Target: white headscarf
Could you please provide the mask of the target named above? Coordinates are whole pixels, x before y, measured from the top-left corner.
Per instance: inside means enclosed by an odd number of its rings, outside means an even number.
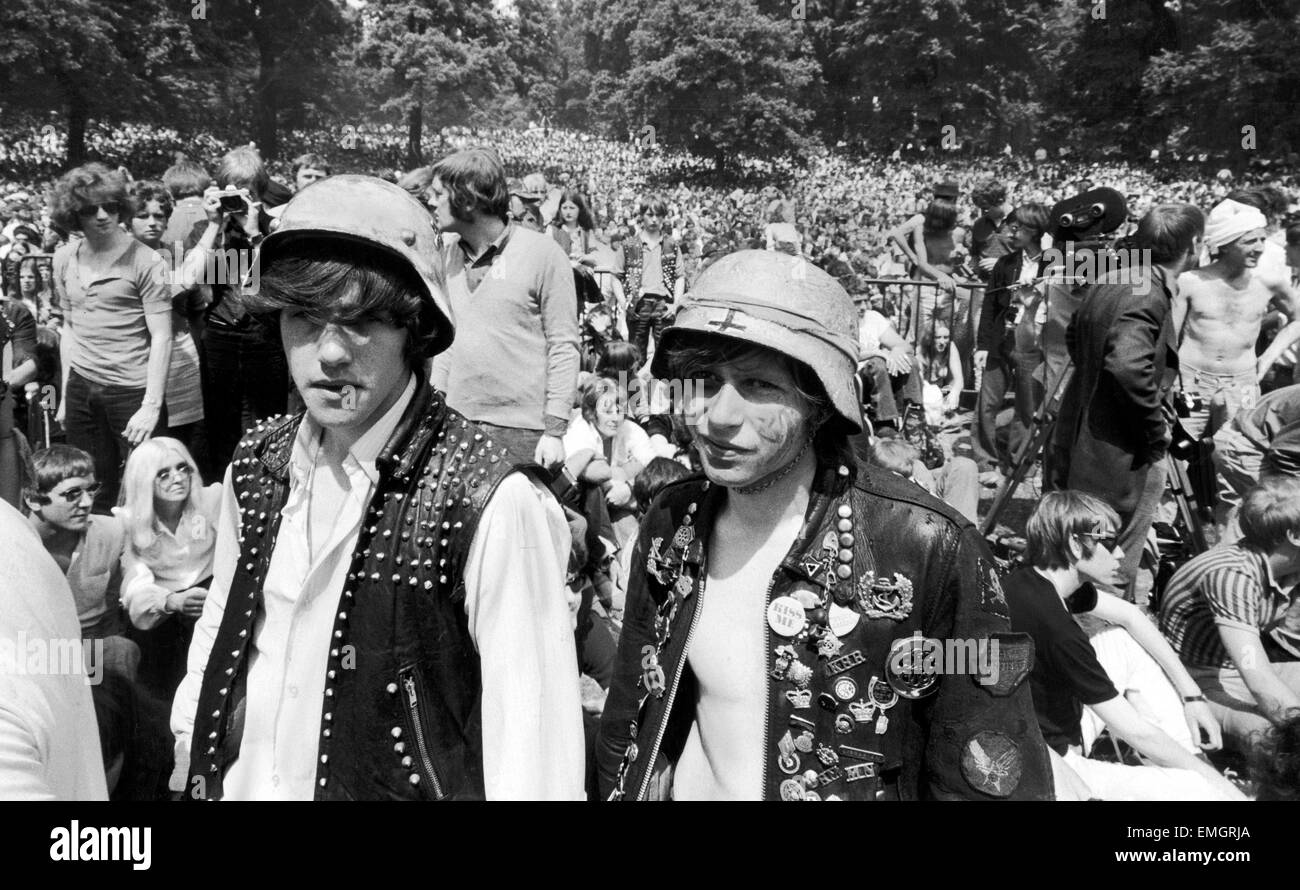
[[[1214,207],[1207,218],[1204,239],[1207,248],[1214,250],[1230,243],[1254,230],[1266,228],[1267,220],[1261,211],[1251,206],[1226,198]]]

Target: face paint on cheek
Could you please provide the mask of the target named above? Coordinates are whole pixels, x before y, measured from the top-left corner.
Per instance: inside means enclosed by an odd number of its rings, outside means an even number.
[[[781,408],[773,410],[755,412],[752,422],[752,426],[757,434],[765,443],[778,446],[789,441],[799,426],[799,418],[797,413],[785,408]]]

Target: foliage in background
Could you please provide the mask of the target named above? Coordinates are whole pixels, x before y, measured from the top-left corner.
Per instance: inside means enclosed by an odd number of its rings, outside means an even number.
[[[401,127],[408,137],[403,164],[424,163],[425,127],[520,126],[532,120],[688,150],[721,164],[742,154],[805,157],[821,143],[863,151],[994,153],[1009,144],[1017,151],[1086,154],[1201,153],[1230,164],[1286,157],[1300,148],[1300,0],[369,0],[351,5],[341,0],[8,0],[0,36],[0,123],[52,111],[71,161],[85,157],[87,126],[128,121],[257,142],[268,158],[283,155],[281,139],[292,130],[333,128],[344,151],[363,126]]]

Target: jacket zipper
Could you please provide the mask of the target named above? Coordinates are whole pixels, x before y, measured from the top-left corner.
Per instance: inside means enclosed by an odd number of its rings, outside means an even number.
[[[771,688],[771,669],[769,660],[772,652],[771,628],[764,618],[764,634],[765,640],[763,664],[764,672],[762,677],[764,692],[764,721],[762,741],[763,746],[762,765],[762,783],[759,800],[765,800],[768,787],[770,724]],[[769,582],[764,600],[764,613],[769,602],[780,570],[779,565]]]
[[[418,694],[413,670],[408,668],[400,673],[406,694],[407,709],[411,720],[413,735],[418,755],[425,774],[431,782],[436,799],[441,800],[444,796],[443,789],[435,771],[429,753],[420,717]]]
[[[706,567],[702,564],[700,571],[696,603],[692,618],[669,692],[659,727],[636,799],[638,801],[644,800],[654,770],[654,766],[667,727],[673,704],[686,663],[692,638],[702,611],[702,601],[706,584]]]

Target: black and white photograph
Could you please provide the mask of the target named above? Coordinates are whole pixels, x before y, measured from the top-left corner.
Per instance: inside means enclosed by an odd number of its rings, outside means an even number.
[[[832,817],[826,853],[881,863],[894,854],[957,869],[1013,835],[1024,850],[1064,841],[1082,875],[1149,862],[1210,866],[1217,881],[1290,858],[1273,803],[1300,799],[1300,0],[5,0],[0,17],[0,803],[31,863],[183,875],[196,838],[245,820],[317,845],[334,810],[277,808],[288,801],[569,802],[570,843],[684,832],[605,802],[913,802],[863,834]],[[691,832],[770,838],[805,856],[796,821],[736,808],[736,828],[688,808]],[[503,814],[521,835],[563,830],[563,818],[495,806],[482,816],[425,818],[449,840]],[[990,820],[936,804],[954,800],[1013,803]],[[378,839],[401,815],[368,809]],[[761,870],[761,847],[731,847]]]

